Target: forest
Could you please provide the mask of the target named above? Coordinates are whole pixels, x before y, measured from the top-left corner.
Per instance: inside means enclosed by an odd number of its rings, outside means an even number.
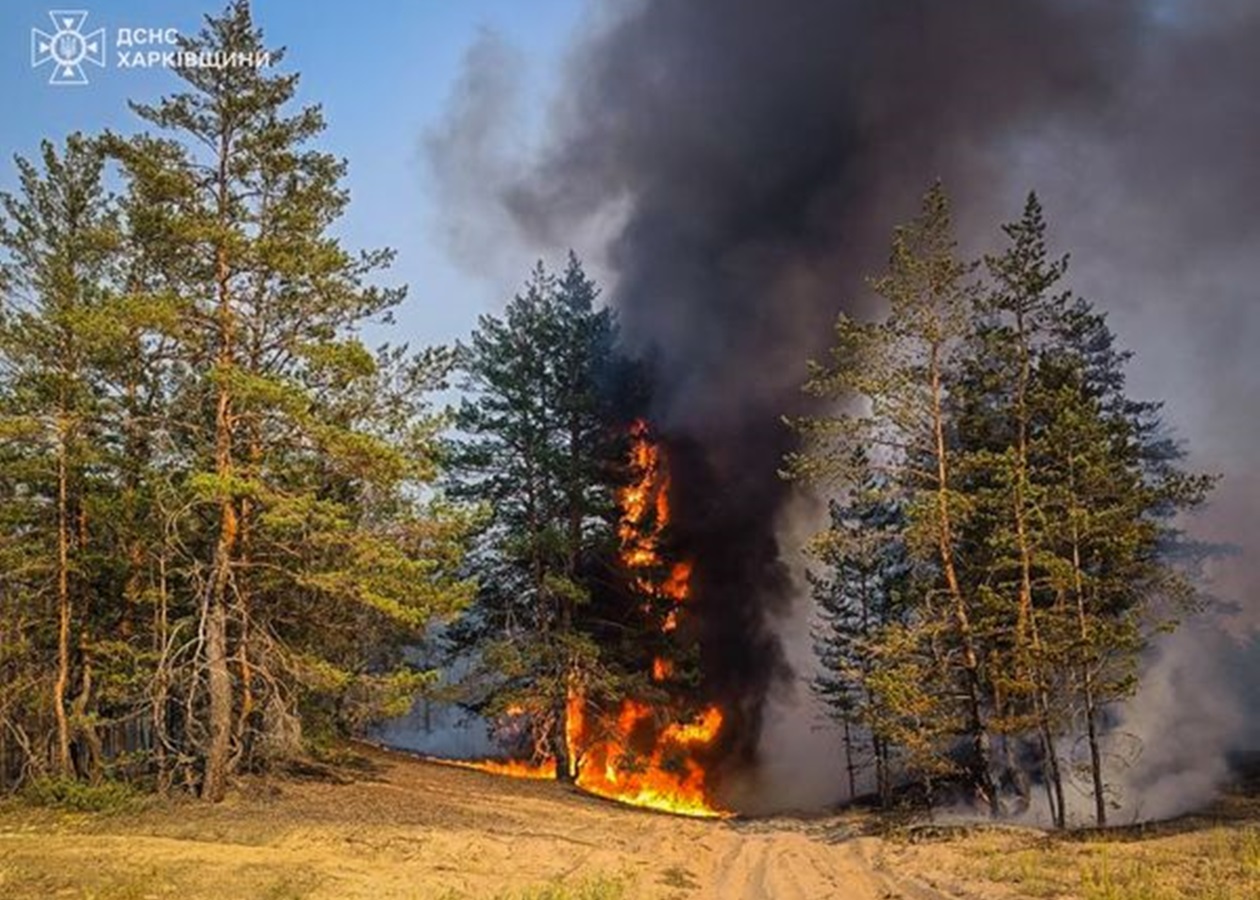
[[[701,817],[740,814],[742,776],[755,769],[763,692],[726,672],[776,668],[760,622],[724,615],[723,529],[704,516],[704,481],[682,479],[707,463],[657,412],[661,376],[650,353],[633,348],[577,254],[523,274],[523,287],[455,347],[382,344],[408,293],[388,280],[393,251],[344,247],[336,228],[349,203],[345,162],[321,147],[322,109],[295,104],[298,80],[237,1],[188,42],[188,51],[271,56],[277,67],[179,68],[180,90],[151,105],[132,104],[136,133],[77,134],[17,163],[19,188],[0,197],[0,792],[70,794],[111,784],[220,802],[240,776],[285,772],[436,696],[491,724],[500,759],[465,761],[495,771],[561,780],[603,797]],[[1111,331],[1104,306],[1076,295],[1037,195],[993,231],[992,250],[974,260],[960,252],[945,185],[925,185],[921,208],[891,235],[886,268],[869,278],[867,316],[845,312],[799,361],[802,404],[781,410],[778,464],[746,476],[817,498],[824,512],[811,539],[766,562],[817,608],[812,635],[819,674],[808,681],[842,738],[836,756],[815,764],[845,772],[849,796],[883,809],[964,808],[977,817],[1019,817],[1036,806],[1056,828],[1107,823],[1116,804],[1114,714],[1140,688],[1148,648],[1204,606],[1197,574],[1208,550],[1181,532],[1187,514],[1209,501],[1217,477],[1193,470],[1159,403],[1133,396],[1125,383],[1130,353]],[[743,629],[750,659],[734,659],[726,635]],[[419,663],[414,647],[436,642],[445,656]]]

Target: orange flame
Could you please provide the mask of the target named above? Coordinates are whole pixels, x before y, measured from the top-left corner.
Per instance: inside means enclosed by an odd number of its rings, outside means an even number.
[[[674,673],[674,665],[671,660],[661,657],[657,657],[653,659],[652,675],[654,681],[659,682],[665,681],[672,677]]]
[[[539,762],[512,760],[460,760],[435,757],[426,757],[427,761],[453,767],[471,769],[495,775],[534,780],[549,780],[555,778],[555,759],[545,759]]]
[[[710,800],[705,769],[696,756],[715,741],[724,719],[716,706],[705,709],[694,722],[663,722],[662,712],[634,698],[623,701],[612,723],[599,723],[601,734],[588,734],[588,717],[582,697],[571,694],[568,709],[569,721],[579,723],[569,744],[571,757],[580,761],[575,780],[579,787],[594,794],[625,803],[687,815],[711,817],[729,815]],[[648,424],[638,420],[631,429],[632,444],[630,462],[638,477],[618,497],[622,512],[618,530],[622,547],[620,558],[640,591],[668,607],[660,628],[667,633],[677,628],[679,608],[690,598],[693,566],[690,561],[673,562],[663,579],[659,573],[665,562],[661,553],[662,536],[670,520],[668,471],[658,445],[652,441]],[[661,683],[674,674],[674,661],[658,656],[652,662],[652,679]],[[651,612],[657,604],[649,601],[645,608]]]
[[[570,682],[564,723],[569,775],[586,792],[627,804],[697,817],[723,817],[731,815],[711,800],[706,771],[700,757],[715,742],[723,723],[722,710],[710,705],[691,721],[670,721],[667,712],[636,699],[623,700],[613,716],[592,708],[576,680]],[[643,610],[654,615],[664,608],[660,629],[665,634],[677,629],[679,611],[690,597],[693,566],[689,560],[673,562],[662,578],[666,562],[661,553],[662,536],[670,521],[669,474],[659,446],[652,440],[649,425],[641,420],[632,425],[630,464],[638,478],[617,494],[621,513],[617,531],[621,543],[620,560],[638,590],[649,598]],[[544,759],[539,762],[434,760],[442,763],[516,777],[546,779],[555,777],[555,759]],[[675,661],[659,656],[653,659],[651,676],[658,684],[674,677]],[[518,706],[508,709],[509,717],[526,713]]]
[[[704,767],[695,759],[694,752],[710,745],[722,726],[722,713],[715,707],[707,708],[696,721],[689,723],[671,723],[660,729],[649,749],[638,754],[631,749],[637,732],[645,729],[650,735],[657,730],[655,710],[635,700],[625,700],[622,705],[615,725],[607,739],[584,748],[581,768],[577,780],[578,786],[591,793],[628,804],[697,817],[722,817],[729,814],[709,800]]]

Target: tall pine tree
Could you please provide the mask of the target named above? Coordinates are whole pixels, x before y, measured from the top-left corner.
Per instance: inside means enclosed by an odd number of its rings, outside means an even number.
[[[21,691],[1,705],[7,710],[22,710],[38,720],[47,709],[56,723],[51,768],[65,777],[75,774],[71,743],[82,736],[91,747],[95,742],[90,720],[92,627],[98,573],[94,499],[103,489],[101,448],[107,409],[102,373],[108,342],[107,301],[117,238],[117,214],[103,187],[104,158],[97,144],[76,133],[61,150],[44,141],[39,164],[18,158],[20,193],[0,196],[4,302],[0,315],[0,474],[4,487],[3,540],[0,544],[0,574],[7,641],[0,642],[0,664],[19,668],[4,680],[11,685],[36,683],[43,686],[43,698]],[[20,714],[8,722],[8,730],[24,736],[31,764],[41,768],[46,761],[29,746],[38,738],[26,732]],[[52,649],[51,659],[39,652],[44,646]],[[51,617],[40,615],[51,601]]]
[[[454,578],[464,520],[424,500],[417,488],[436,477],[436,419],[424,409],[424,392],[438,384],[449,361],[441,352],[414,356],[401,349],[368,350],[358,333],[363,322],[385,317],[405,291],[375,287],[370,278],[393,258],[390,250],[351,254],[329,231],[346,207],[345,163],[311,145],[325,127],[318,107],[290,108],[298,76],[272,73],[261,64],[179,69],[186,89],[135,111],[167,136],[112,141],[133,196],[144,197],[143,250],[175,301],[176,366],[167,415],[174,453],[172,542],[180,549],[166,583],[193,602],[176,610],[183,636],[163,658],[179,702],[195,714],[183,720],[180,742],[195,761],[204,797],[220,799],[229,775],[245,762],[289,751],[298,734],[297,711],[343,710],[419,684],[401,665],[399,645],[381,639],[383,632],[417,632],[431,616],[460,606],[470,589]],[[283,52],[267,50],[245,2],[236,2],[183,45],[186,53],[280,62]]]
[[[451,448],[457,495],[484,505],[490,515],[475,558],[481,588],[477,606],[455,640],[460,651],[476,654],[474,706],[492,717],[511,711],[527,714],[540,755],[555,758],[559,778],[572,778],[578,761],[567,759],[567,699],[576,691],[587,697],[614,689],[620,670],[609,642],[594,637],[607,623],[595,595],[608,593],[610,564],[616,549],[616,488],[625,450],[624,425],[614,408],[615,382],[626,367],[616,352],[616,327],[612,311],[597,305],[597,290],[573,254],[559,279],[539,264],[502,316],[483,316],[462,356],[469,394],[455,420],[461,435]]]
[[[957,379],[959,357],[970,333],[976,291],[970,277],[974,266],[958,259],[946,193],[938,183],[924,198],[920,217],[895,232],[887,273],[871,281],[873,289],[887,305],[887,316],[876,322],[858,322],[842,314],[836,326],[836,343],[826,364],[813,363],[805,391],[839,407],[833,414],[799,420],[794,424],[804,440],[804,449],[788,457],[788,475],[846,487],[869,473],[854,470],[853,461],[865,453],[869,462],[862,466],[894,484],[907,517],[906,541],[919,561],[915,602],[921,613],[915,621],[938,666],[948,666],[943,694],[957,709],[945,717],[959,720],[966,749],[963,767],[974,790],[996,814],[999,802],[992,776],[992,764],[979,600],[964,578],[959,539],[970,508],[958,474],[966,464],[950,414],[951,390]],[[950,653],[937,644],[944,625],[949,629]]]

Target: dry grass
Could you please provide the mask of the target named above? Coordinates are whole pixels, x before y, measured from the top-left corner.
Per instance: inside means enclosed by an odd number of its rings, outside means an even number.
[[[897,865],[931,875],[927,880],[943,890],[963,896],[1025,898],[1043,900],[1245,900],[1260,898],[1260,826],[1254,822],[1215,822],[1205,820],[1136,831],[1097,832],[1063,839],[1030,830],[983,829],[923,844],[906,844],[892,853]]]
[[[206,888],[206,873],[186,864],[162,863],[138,867],[115,864],[100,858],[89,858],[77,863],[58,856],[54,864],[39,854],[0,852],[0,897],[17,900],[53,897],[81,900],[162,900],[200,895]],[[318,882],[317,876],[297,870],[258,866],[240,871],[225,873],[216,881],[222,896],[258,898],[262,900],[301,900],[308,897]]]
[[[1080,868],[1080,892],[1084,900],[1174,900],[1185,896],[1207,900],[1252,900],[1260,896],[1260,827],[1218,827],[1201,834],[1179,839],[1155,841],[1151,847],[1103,846]]]
[[[627,885],[623,879],[602,876],[570,884],[558,883],[499,894],[494,900],[623,900],[626,896]]]

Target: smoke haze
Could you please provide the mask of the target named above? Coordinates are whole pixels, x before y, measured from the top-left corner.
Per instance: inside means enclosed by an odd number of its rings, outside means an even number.
[[[518,281],[531,254],[553,258],[572,245],[605,281],[631,347],[653,356],[659,386],[655,420],[687,449],[683,466],[705,490],[678,526],[696,543],[723,547],[719,565],[700,572],[699,598],[722,624],[707,642],[721,693],[740,698],[755,750],[776,763],[760,771],[759,791],[790,807],[833,801],[842,793],[834,734],[816,730],[818,709],[791,670],[807,676],[810,609],[800,582],[799,535],[809,529],[814,507],[775,477],[788,438],[779,419],[800,409],[804,362],[827,347],[836,313],[863,307],[862,275],[880,269],[891,227],[913,215],[925,187],[942,177],[955,200],[962,242],[970,252],[992,248],[998,223],[1015,217],[1029,188],[1041,193],[1057,249],[1073,252],[1072,287],[1107,310],[1123,344],[1137,351],[1131,383],[1136,395],[1167,399],[1167,418],[1190,443],[1191,464],[1226,476],[1214,505],[1193,524],[1196,536],[1246,544],[1240,556],[1212,564],[1209,588],[1225,602],[1213,620],[1185,631],[1153,655],[1150,683],[1124,714],[1123,728],[1155,745],[1131,765],[1126,810],[1165,815],[1200,801],[1227,771],[1215,761],[1257,737],[1245,684],[1222,675],[1233,664],[1254,666],[1247,634],[1260,624],[1255,568],[1260,482],[1251,473],[1260,423],[1253,410],[1260,379],[1248,353],[1260,335],[1256,287],[1260,282],[1260,7],[1247,0],[954,0],[791,0],[776,3],[639,0],[616,17],[593,20],[578,41],[538,144],[520,143],[512,71],[521,62],[489,34],[471,49],[446,121],[425,142],[455,258]],[[801,786],[804,771],[828,773],[826,780]],[[1201,742],[1160,739],[1185,730]]]

